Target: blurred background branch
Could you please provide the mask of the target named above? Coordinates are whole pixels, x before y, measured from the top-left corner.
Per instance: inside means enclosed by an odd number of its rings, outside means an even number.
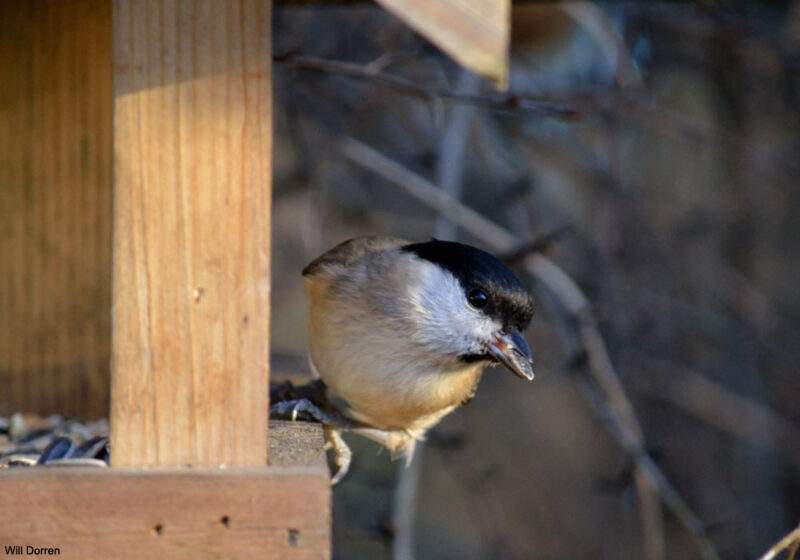
[[[286,54],[275,57],[275,62],[307,71],[330,72],[358,79],[368,80],[376,84],[427,100],[438,99],[446,99],[456,102],[473,104],[496,110],[539,112],[549,116],[567,118],[579,116],[577,110],[567,104],[540,100],[527,96],[491,92],[475,93],[447,89],[418,83],[397,75],[382,72],[372,63],[363,66],[343,61],[322,59],[313,57]]]
[[[772,560],[777,555],[786,550],[787,552],[786,560],[793,560],[800,546],[800,526],[797,528],[783,538],[766,552],[759,560]]]

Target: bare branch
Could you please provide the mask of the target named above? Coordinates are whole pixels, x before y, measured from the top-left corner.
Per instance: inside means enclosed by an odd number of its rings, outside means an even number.
[[[772,560],[775,556],[783,551],[788,549],[788,554],[786,560],[792,560],[800,547],[800,526],[798,526],[767,551],[759,560]]]
[[[414,560],[414,524],[421,468],[422,456],[424,452],[424,442],[417,442],[415,452],[409,465],[399,464],[398,473],[398,481],[395,489],[393,513],[393,519],[394,537],[392,543],[393,560]]]
[[[548,116],[562,118],[575,118],[580,116],[578,110],[569,104],[545,101],[527,96],[509,93],[505,94],[488,92],[484,93],[465,93],[418,83],[400,76],[379,71],[372,68],[349,62],[288,54],[274,57],[275,63],[308,71],[334,73],[356,79],[366,80],[401,92],[428,100],[438,98],[451,100],[455,102],[470,103],[496,110],[509,111],[536,112]]]
[[[515,264],[522,261],[533,253],[539,253],[546,250],[549,247],[558,239],[571,230],[570,226],[565,225],[556,228],[543,234],[529,242],[524,243],[512,252],[507,254],[499,255],[500,260],[508,264]]]
[[[439,188],[457,200],[461,198],[465,157],[467,149],[468,132],[475,116],[476,106],[467,104],[461,104],[452,107],[449,111],[439,142],[436,173],[437,178],[436,182]],[[437,238],[450,239],[455,239],[457,231],[457,226],[449,220],[447,214],[441,212],[437,217],[434,234]],[[456,87],[458,92],[471,94],[477,92],[479,88],[479,78],[475,73],[461,69]]]

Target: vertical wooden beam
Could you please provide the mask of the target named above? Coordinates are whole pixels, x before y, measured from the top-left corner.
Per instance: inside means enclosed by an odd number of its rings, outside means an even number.
[[[113,0],[114,151],[113,338],[111,437],[113,442],[112,464],[116,466],[264,466],[267,460],[270,212],[271,200],[271,77],[270,2],[262,0]]]
[[[0,0],[0,257],[0,416],[17,410],[94,417],[107,415],[109,382],[111,270],[111,8],[106,0],[46,0],[30,1]]]

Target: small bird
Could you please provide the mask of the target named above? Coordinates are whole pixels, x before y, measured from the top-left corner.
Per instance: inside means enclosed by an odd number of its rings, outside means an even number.
[[[533,316],[533,301],[514,274],[495,257],[482,250],[461,243],[436,240],[420,243],[387,237],[366,237],[347,240],[314,260],[302,271],[310,297],[309,331],[311,368],[327,387],[329,402],[335,403],[336,415],[303,399],[274,404],[272,412],[308,413],[324,424],[339,467],[334,483],[348,471],[350,454],[339,434],[342,429],[357,432],[386,446],[394,456],[405,454],[409,461],[416,442],[443,417],[473,397],[485,366],[497,361],[523,379],[532,380],[534,376],[529,348],[522,334]]]

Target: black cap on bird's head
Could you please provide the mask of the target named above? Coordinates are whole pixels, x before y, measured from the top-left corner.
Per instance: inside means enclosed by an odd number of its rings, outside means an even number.
[[[529,324],[533,314],[533,300],[510,269],[492,255],[484,251],[465,244],[434,239],[428,242],[408,245],[401,249],[439,266],[449,272],[458,280],[467,303],[502,326],[502,332],[486,345],[484,353],[461,356],[467,361],[490,359],[500,362],[517,375],[526,379],[533,379],[530,350],[521,334]]]

